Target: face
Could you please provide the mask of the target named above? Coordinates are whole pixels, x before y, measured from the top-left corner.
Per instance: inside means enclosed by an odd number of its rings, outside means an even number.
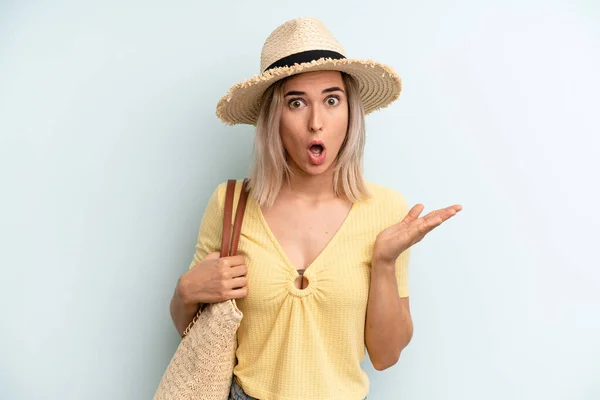
[[[284,100],[280,123],[280,133],[283,144],[288,154],[288,161],[292,170],[309,175],[319,175],[331,170],[346,136],[348,125],[348,103],[345,86],[340,72],[334,71],[319,71],[296,75],[288,79],[284,84],[283,88]]]

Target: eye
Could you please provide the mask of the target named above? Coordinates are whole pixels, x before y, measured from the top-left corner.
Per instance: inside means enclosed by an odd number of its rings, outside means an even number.
[[[299,99],[291,99],[288,104],[290,108],[295,109],[297,109],[301,108],[304,103],[303,100]]]
[[[326,101],[328,105],[333,106],[339,105],[340,101],[339,97],[335,96],[330,96],[332,97],[328,97]]]

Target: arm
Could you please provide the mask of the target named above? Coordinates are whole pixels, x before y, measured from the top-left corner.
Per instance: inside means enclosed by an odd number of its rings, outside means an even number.
[[[200,306],[198,288],[199,290],[199,283],[205,280],[200,277],[192,271],[193,266],[190,270],[179,278],[170,304],[170,313],[174,324],[179,334],[183,337],[183,333],[197,313]],[[205,259],[198,263],[198,268],[202,263],[210,265],[209,261],[219,259],[219,253],[215,252],[207,255]]]
[[[205,210],[200,226],[195,254],[187,272],[179,278],[170,304],[170,315],[178,332],[182,337],[184,332],[198,311],[201,304],[220,302],[231,299],[244,298],[247,294],[247,284],[245,276],[247,272],[244,257],[240,256],[220,257],[220,253],[224,207],[223,200],[226,184],[221,184],[215,191],[211,197]],[[238,198],[242,186],[238,184],[236,198]]]
[[[179,278],[170,306],[171,316],[177,330],[181,336],[198,311],[200,304],[208,304],[227,300],[244,298],[247,294],[246,277],[247,269],[243,255],[232,256],[220,258],[220,253],[214,252],[209,254],[200,262]]]
[[[176,284],[170,304],[170,314],[175,327],[181,336],[197,312],[200,305],[194,292],[198,290],[196,283],[198,279],[190,273],[192,269],[204,260],[217,260],[219,257],[218,252],[220,248],[220,242],[222,231],[223,205],[224,201],[223,199],[224,185],[220,185],[212,194],[206,206],[199,229],[194,255],[187,272],[180,276]],[[210,253],[217,253],[215,256]]]
[[[392,366],[397,362],[403,349],[409,344],[413,333],[413,325],[410,310],[408,297],[400,297],[396,275],[396,264],[382,261],[373,260],[371,270],[371,280],[365,327],[365,341],[372,364],[378,370],[383,370]]]
[[[180,278],[175,289],[170,305],[170,314],[176,329],[180,336],[183,336],[183,333],[196,314],[199,306],[197,303],[192,303],[186,302],[183,295],[184,291],[182,289],[182,279]]]
[[[410,249],[414,244],[420,242],[426,234],[462,210],[462,206],[458,204],[431,212],[423,217],[419,217],[424,208],[422,204],[415,205],[406,213],[406,203],[400,195],[396,202],[402,221],[385,229],[377,236],[372,257],[370,290],[367,311],[365,331],[365,343],[374,367],[379,370],[385,369],[395,364],[398,360],[402,351],[410,342],[413,332],[413,326],[409,307],[407,278]]]

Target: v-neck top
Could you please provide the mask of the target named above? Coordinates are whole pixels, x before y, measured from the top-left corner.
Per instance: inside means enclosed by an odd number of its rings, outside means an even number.
[[[248,297],[235,301],[243,316],[238,332],[237,364],[234,369],[234,377],[248,395],[262,400],[363,399],[369,392],[369,380],[361,365],[365,355],[364,333],[370,281],[371,256],[377,234],[386,228],[401,221],[408,212],[406,202],[401,194],[389,188],[366,182],[371,198],[353,204],[345,220],[326,246],[303,274],[309,285],[304,289],[297,288],[294,282],[299,275],[270,229],[258,204],[250,192],[241,231],[238,254],[244,256],[248,270],[247,277]],[[195,253],[190,268],[197,264],[209,253],[220,251],[226,184],[222,182],[211,196],[202,219]],[[400,297],[409,297],[408,278],[409,249],[402,253],[396,261],[396,282]],[[235,208],[242,182],[237,181]]]

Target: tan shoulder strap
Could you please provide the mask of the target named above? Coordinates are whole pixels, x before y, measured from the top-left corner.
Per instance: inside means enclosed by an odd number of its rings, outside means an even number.
[[[231,231],[232,227],[232,217],[236,180],[228,180],[227,187],[224,211],[223,225],[222,242],[221,246],[220,257],[224,257],[236,255],[238,249],[240,233],[246,206],[248,194],[248,188],[249,179],[244,179],[236,211],[234,224],[233,227],[233,236]]]
[[[237,253],[243,220],[245,213],[246,206],[247,200],[249,194],[248,187],[249,179],[244,179],[236,212],[235,220],[233,229],[233,233],[230,252],[230,256],[236,255]]]
[[[245,179],[242,186],[233,228],[233,238],[231,235],[231,226],[233,206],[233,201],[235,192],[236,180],[228,180],[227,187],[223,223],[222,244],[220,254],[221,257],[231,256],[236,255],[238,247],[241,230],[248,194],[248,187],[249,179]],[[182,338],[186,337],[204,309],[208,304],[201,304],[196,314],[182,334]]]

